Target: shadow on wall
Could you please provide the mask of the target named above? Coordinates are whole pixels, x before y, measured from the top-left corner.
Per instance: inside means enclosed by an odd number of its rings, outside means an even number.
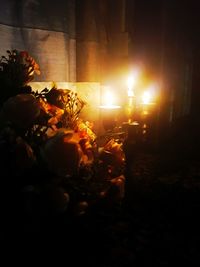
[[[11,50],[15,49],[24,51],[25,50],[35,59],[40,66],[41,70],[41,75],[35,79],[39,81],[44,80],[53,80],[57,81],[61,80],[76,81],[76,73],[75,50],[75,39],[70,39],[66,33],[59,32],[55,32],[47,30],[25,28],[21,28],[10,26],[0,24],[1,40],[0,55],[5,55],[7,50],[11,49]],[[15,39],[13,42],[13,38]]]

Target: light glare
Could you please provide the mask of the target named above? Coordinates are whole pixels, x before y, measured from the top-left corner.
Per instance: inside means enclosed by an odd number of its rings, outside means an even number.
[[[148,104],[150,103],[152,97],[149,91],[145,91],[142,96],[142,103],[147,105]]]

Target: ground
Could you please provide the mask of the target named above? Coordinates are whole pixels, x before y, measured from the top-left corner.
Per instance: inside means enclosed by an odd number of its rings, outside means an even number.
[[[112,203],[108,200],[97,203],[84,215],[69,217],[64,214],[46,219],[41,222],[36,221],[32,223],[31,228],[25,228],[26,223],[21,221],[16,214],[2,233],[2,239],[4,246],[4,251],[17,251],[17,258],[21,263],[25,259],[25,255],[34,260],[42,257],[46,262],[56,258],[57,262],[64,260],[66,266],[76,266],[81,260],[82,266],[114,267],[121,266],[169,266],[175,265],[200,266],[199,248],[200,240],[200,221],[199,217],[200,203],[200,167],[197,150],[193,151],[195,146],[177,144],[174,140],[174,143],[157,146],[147,146],[131,147],[131,151],[128,155],[127,162],[125,196],[121,203]]]

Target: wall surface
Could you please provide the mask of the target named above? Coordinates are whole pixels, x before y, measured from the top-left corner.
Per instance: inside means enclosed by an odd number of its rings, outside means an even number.
[[[41,70],[41,75],[36,78],[39,81],[49,80],[54,81],[76,81],[76,50],[75,27],[75,0],[69,0],[63,1],[57,0],[57,4],[44,0],[41,1],[37,0],[33,1],[27,0],[1,0],[0,7],[0,26],[1,38],[0,55],[5,55],[8,49],[26,50],[39,63]]]

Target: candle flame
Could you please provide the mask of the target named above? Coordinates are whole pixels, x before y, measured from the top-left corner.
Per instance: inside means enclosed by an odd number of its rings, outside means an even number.
[[[106,109],[116,109],[121,107],[119,106],[114,104],[115,102],[115,98],[112,92],[110,91],[106,91],[105,95],[104,96],[103,103],[105,103],[101,106],[99,107]]]
[[[150,103],[151,99],[151,95],[149,91],[145,91],[142,96],[142,103],[146,105]]]
[[[114,98],[112,93],[109,91],[107,91],[105,95],[105,105],[108,106],[112,106],[114,102]]]
[[[133,88],[134,80],[133,76],[129,76],[127,80],[127,85],[128,89],[127,94],[128,92],[128,97],[133,97],[134,95]]]
[[[134,81],[133,76],[129,76],[127,80],[127,84],[128,88],[132,88],[133,84]]]

